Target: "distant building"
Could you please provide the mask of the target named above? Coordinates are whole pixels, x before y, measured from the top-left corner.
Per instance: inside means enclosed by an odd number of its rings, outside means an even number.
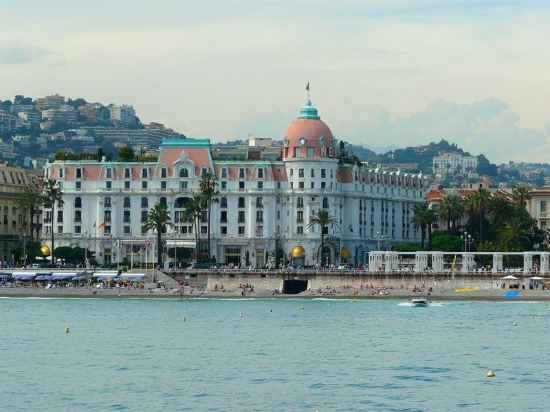
[[[18,112],[18,116],[21,120],[25,126],[31,127],[37,125],[39,125],[41,121],[41,114],[37,111],[31,110],[27,110],[29,111],[22,111]]]
[[[477,157],[471,156],[466,156],[455,153],[444,153],[433,158],[433,174],[437,177],[445,178],[451,176],[465,176],[472,177],[477,175],[478,160]]]
[[[11,133],[16,127],[17,121],[17,117],[3,110],[0,110],[0,136],[3,135]]]
[[[119,124],[123,126],[132,126],[137,124],[136,112],[132,106],[126,105],[116,105],[112,104],[108,106],[110,113],[110,118],[115,124]]]
[[[543,230],[547,230],[550,229],[550,187],[543,187],[543,188],[532,190],[529,193],[528,199],[526,199],[526,208],[531,217],[536,220],[538,227]]]
[[[65,104],[65,98],[57,94],[49,96],[44,97],[36,99],[36,106],[38,110],[56,109],[60,107]]]
[[[18,201],[18,194],[24,192],[28,184],[37,179],[35,175],[24,169],[8,166],[4,164],[0,166],[0,259],[4,264],[8,261],[12,261],[16,250],[23,247],[24,242],[30,239],[30,230],[29,213],[23,210]],[[39,232],[38,222],[41,220],[37,217],[34,223],[35,234]]]

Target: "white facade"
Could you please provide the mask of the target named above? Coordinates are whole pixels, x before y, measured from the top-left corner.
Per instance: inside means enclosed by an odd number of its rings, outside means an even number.
[[[478,161],[477,157],[471,156],[465,156],[455,153],[444,153],[433,158],[433,171],[434,175],[442,177],[457,175],[469,176],[477,173]]]
[[[199,189],[200,175],[210,169],[218,178],[219,200],[213,204],[211,222],[211,251],[219,263],[262,267],[275,256],[299,265],[314,265],[322,259],[323,264],[346,262],[359,265],[368,262],[367,251],[388,247],[395,242],[419,242],[420,232],[412,223],[414,206],[425,201],[427,182],[422,176],[368,169],[366,165],[346,162],[335,158],[330,130],[324,128],[322,136],[314,135],[321,119],[305,114],[289,127],[285,141],[285,153],[281,161],[257,160],[238,161],[213,159],[209,140],[179,139],[166,140],[162,143],[158,161],[147,163],[113,163],[89,161],[57,161],[46,166],[46,175],[59,181],[62,186],[64,202],[61,213],[54,216],[54,229],[57,234],[56,246],[68,245],[86,247],[94,250],[98,261],[122,262],[123,258],[143,261],[146,252],[149,262],[154,261],[156,233],[143,233],[142,224],[150,207],[159,202],[166,202],[173,222],[165,236],[169,261],[189,259],[190,254],[184,250],[194,247],[193,225],[181,219],[186,201]],[[308,227],[311,217],[326,208],[335,221],[326,234],[324,251],[320,251],[320,227]],[[48,241],[51,228],[50,213],[45,212],[44,241]],[[203,221],[200,226],[201,238],[206,240],[207,224]],[[180,258],[173,254],[177,246]]]

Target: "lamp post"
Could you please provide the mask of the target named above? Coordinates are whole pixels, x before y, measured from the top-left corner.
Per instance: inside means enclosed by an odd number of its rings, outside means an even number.
[[[470,251],[471,249],[471,245],[473,241],[471,234],[464,230],[463,235],[461,235],[461,238],[464,242],[464,252]]]

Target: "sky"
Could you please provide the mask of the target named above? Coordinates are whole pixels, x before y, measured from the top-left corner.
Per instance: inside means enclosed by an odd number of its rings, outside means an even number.
[[[19,94],[35,97],[55,93],[101,103],[133,104],[143,122],[159,121],[191,137],[209,137],[216,141],[255,136],[281,138],[305,99],[304,85],[310,80],[312,99],[335,136],[356,144],[378,147],[416,145],[445,138],[476,154],[484,153],[491,161],[550,161],[550,52],[550,2],[539,0],[238,0],[209,1],[165,0],[54,0],[0,0],[2,31],[0,38],[0,100]]]

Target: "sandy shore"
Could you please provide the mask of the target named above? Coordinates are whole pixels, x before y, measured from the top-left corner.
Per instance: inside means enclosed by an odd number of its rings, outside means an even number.
[[[101,298],[109,299],[140,298],[146,299],[167,298],[243,298],[240,290],[209,292],[185,288],[184,293],[177,290],[153,289],[149,290],[116,288],[108,289],[80,288],[58,288],[50,289],[27,287],[2,287],[0,291],[0,297],[7,298]],[[421,296],[423,293],[414,293],[408,290],[387,289],[382,292],[368,289],[364,290],[338,289],[330,293],[319,293],[315,291],[308,291],[295,295],[285,295],[277,294],[273,295],[271,291],[263,291],[247,292],[243,297],[248,298],[301,298],[308,299],[315,298],[370,299],[409,299],[415,296]],[[454,290],[434,290],[431,294],[431,300],[511,301],[550,301],[550,290],[521,290],[521,295],[510,299],[505,296],[506,290],[497,289],[477,290],[466,292],[458,292]]]

